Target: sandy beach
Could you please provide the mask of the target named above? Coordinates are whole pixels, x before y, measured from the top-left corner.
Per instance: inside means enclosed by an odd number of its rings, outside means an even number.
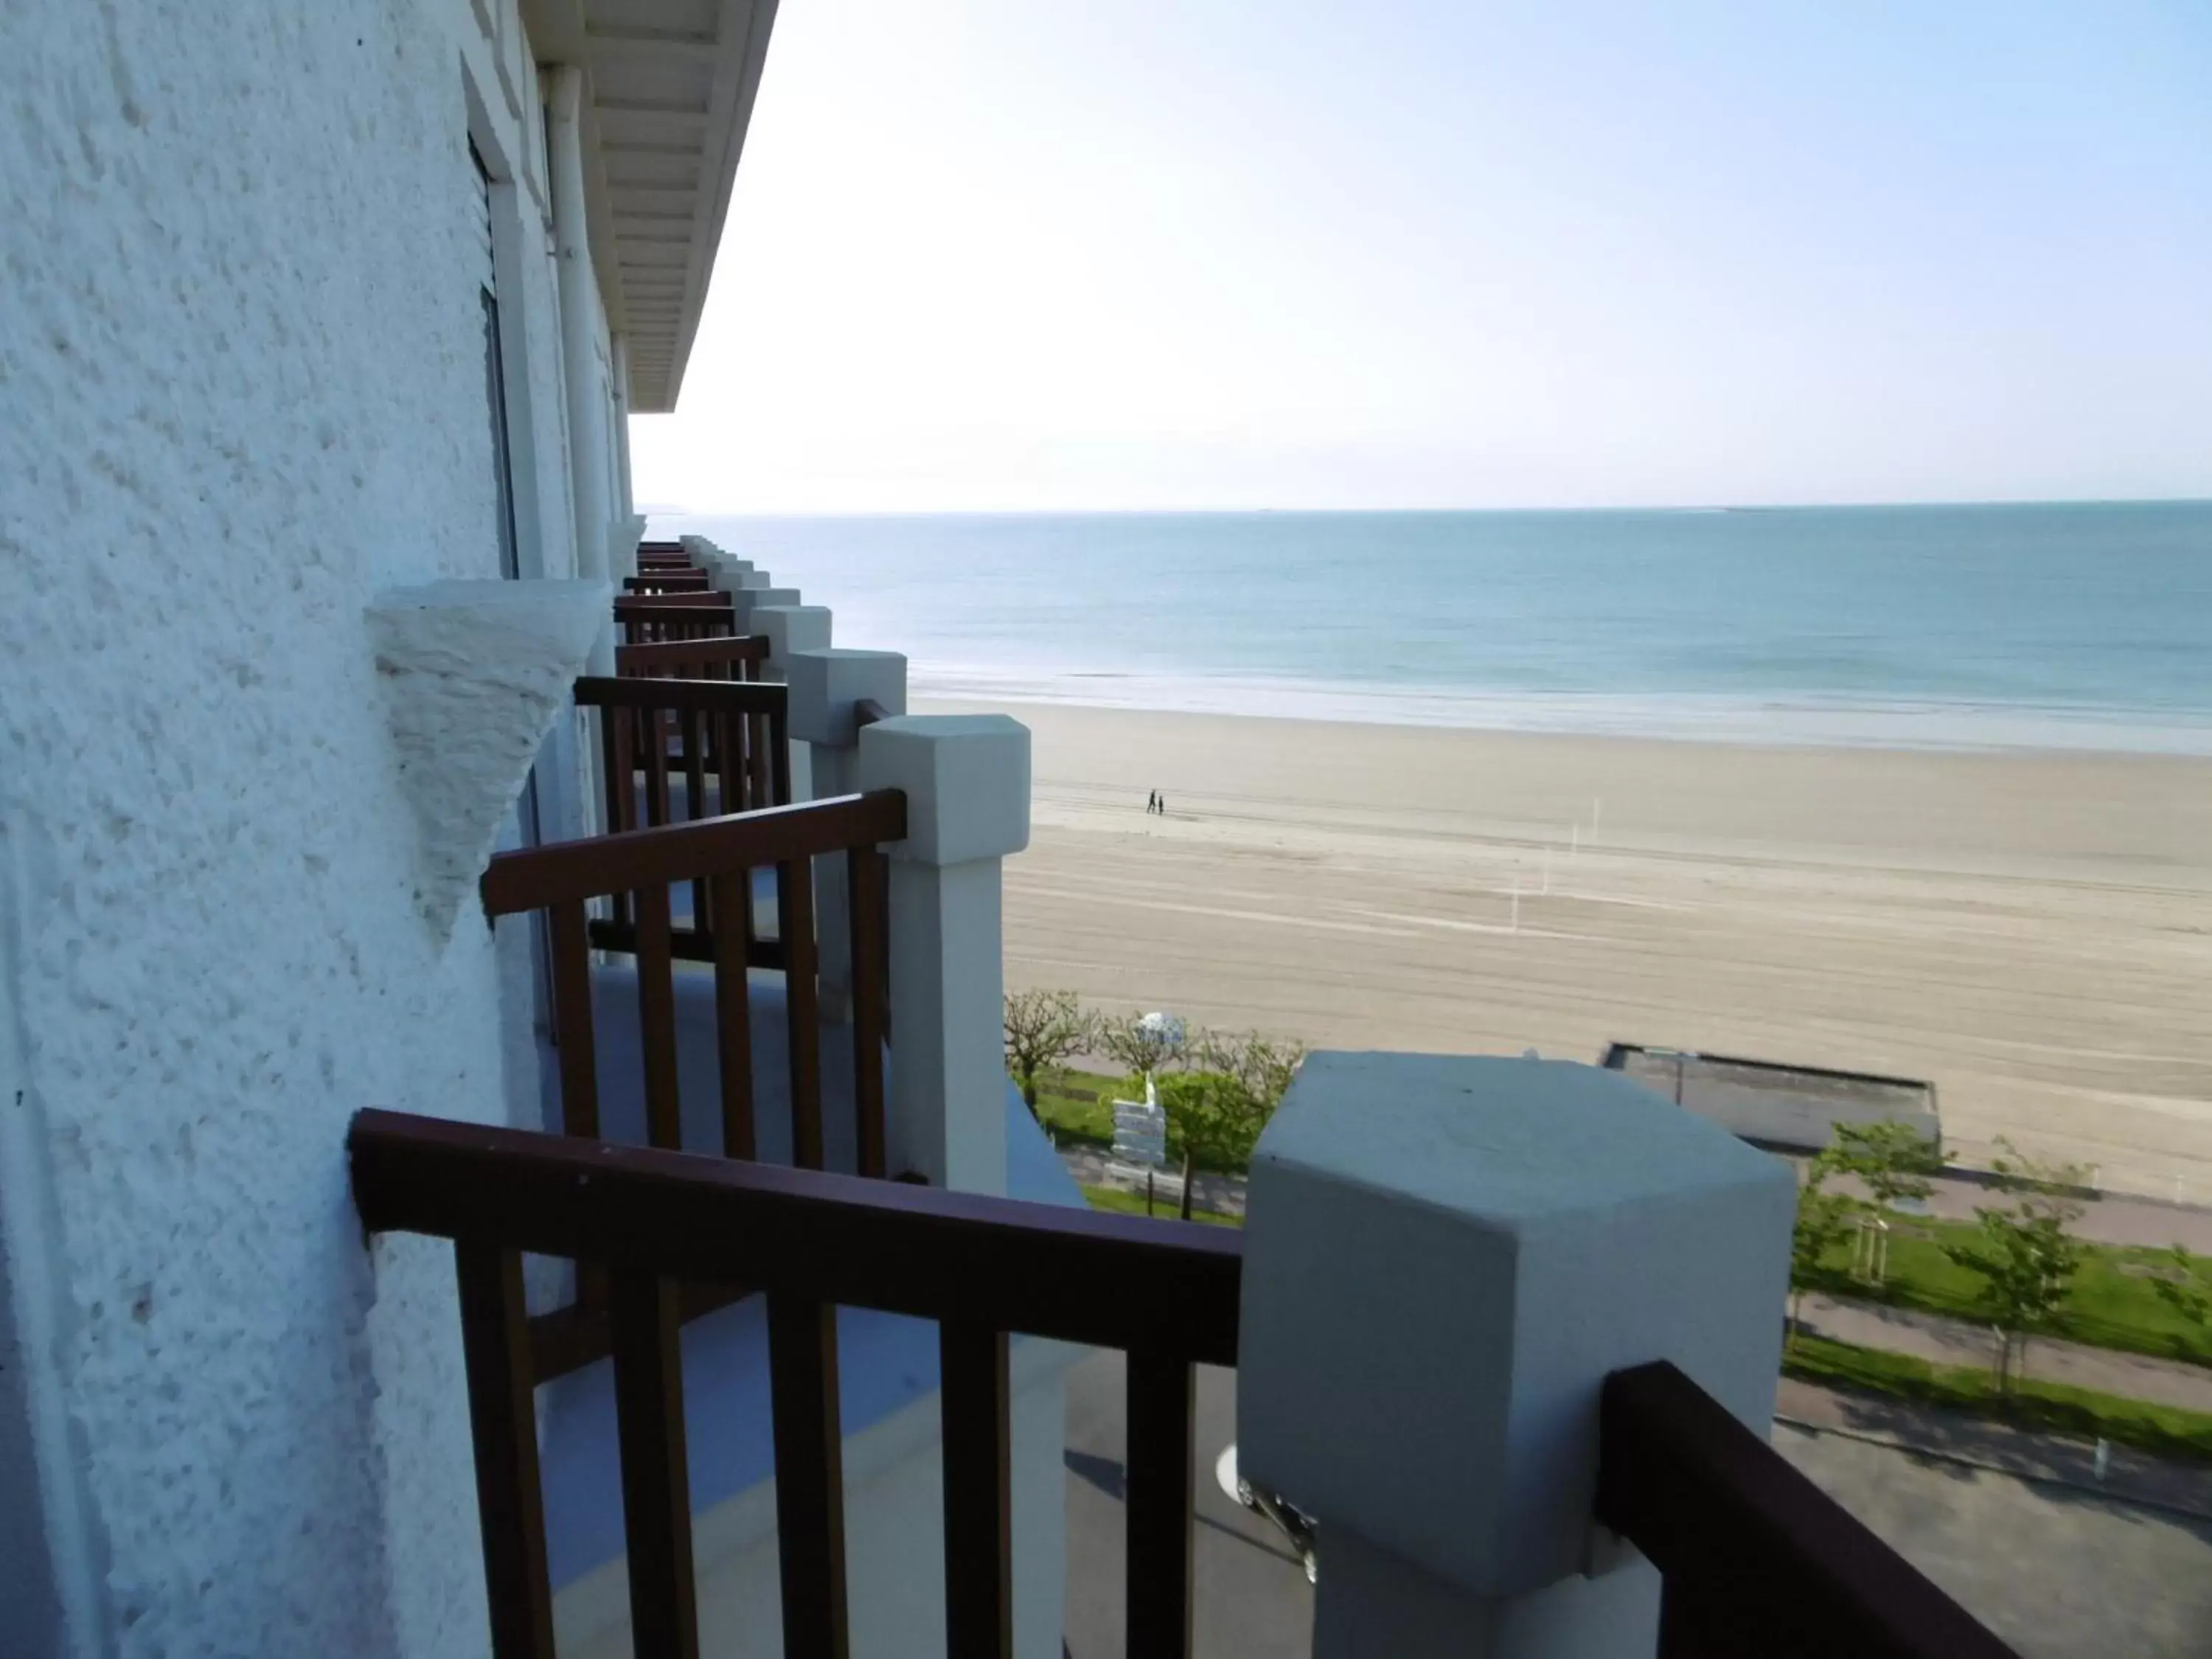
[[[2085,754],[1753,747],[1019,705],[1010,709],[1035,732],[1034,840],[1006,872],[1008,981],[1072,988],[1104,1006],[1168,1008],[1204,1023],[1265,1028],[1318,1045],[1594,1057],[1613,1039],[1925,1078],[1936,1083],[1948,1140],[1972,1164],[2003,1133],[2029,1150],[2095,1166],[2108,1188],[2212,1203],[2212,761]],[[1166,817],[1143,811],[1151,788],[1165,792]]]

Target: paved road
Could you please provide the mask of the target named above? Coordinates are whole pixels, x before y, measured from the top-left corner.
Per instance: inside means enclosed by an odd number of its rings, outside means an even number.
[[[2122,1446],[2110,1447],[2105,1475],[2096,1474],[2094,1448],[2088,1443],[2027,1430],[1980,1416],[1913,1405],[1876,1396],[1833,1390],[1787,1377],[1781,1379],[1777,1415],[1796,1427],[1820,1430],[1915,1454],[1917,1459],[1978,1468],[2051,1486],[2172,1510],[2212,1522],[2212,1464],[2162,1459]]]
[[[1777,1449],[2028,1659],[2201,1659],[2212,1650],[2212,1521],[2160,1513],[2111,1497],[1911,1453],[1850,1437],[1778,1425],[1772,1436]]]
[[[1836,1340],[1951,1364],[1991,1366],[1995,1358],[1994,1337],[1987,1328],[1972,1322],[1925,1312],[1807,1294],[1802,1309],[1807,1328]],[[2036,1337],[2027,1346],[2028,1375],[2129,1398],[2212,1413],[2212,1370],[2186,1362],[2139,1355],[2051,1338]]]
[[[1195,1207],[1240,1217],[1245,1212],[1245,1180],[1241,1176],[1200,1171],[1194,1175],[1193,1198]],[[1105,1184],[1106,1155],[1097,1149],[1085,1144],[1061,1147],[1062,1159],[1079,1182],[1086,1185]],[[1172,1212],[1172,1202],[1163,1198],[1164,1212]]]
[[[1960,1415],[1893,1407],[1784,1381],[1783,1413],[1798,1422],[1776,1426],[1776,1448],[2031,1659],[2200,1659],[2212,1650],[2212,1521],[2130,1500],[2134,1496],[2212,1512],[2212,1471],[2116,1452],[2108,1487],[2095,1486],[2083,1448]],[[1312,1595],[1300,1566],[1272,1529],[1224,1496],[1212,1477],[1215,1458],[1233,1437],[1235,1373],[1202,1368],[1198,1377],[1194,1650],[1203,1659],[1304,1659],[1310,1653]],[[1122,1653],[1124,1369],[1119,1354],[1097,1353],[1069,1373],[1067,1644],[1073,1659],[1109,1659]]]

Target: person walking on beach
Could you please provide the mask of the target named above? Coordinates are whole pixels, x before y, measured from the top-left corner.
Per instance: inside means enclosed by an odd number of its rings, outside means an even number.
[[[1157,789],[1149,793],[1146,810],[1148,815],[1157,812],[1158,805],[1158,794]]]

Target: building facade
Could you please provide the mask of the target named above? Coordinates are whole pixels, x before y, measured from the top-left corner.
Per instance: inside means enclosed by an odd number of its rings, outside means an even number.
[[[637,532],[629,511],[624,414],[671,405],[704,292],[774,5],[362,0],[329,4],[27,2],[0,14],[0,1620],[10,1652],[481,1653],[485,1621],[448,1252],[397,1240],[366,1253],[346,1188],[345,1121],[372,1102],[484,1121],[537,1121],[527,950],[424,914],[424,824],[403,769],[369,614],[381,595],[442,580],[604,578]],[[584,827],[571,744],[557,731],[503,835],[560,836]]]

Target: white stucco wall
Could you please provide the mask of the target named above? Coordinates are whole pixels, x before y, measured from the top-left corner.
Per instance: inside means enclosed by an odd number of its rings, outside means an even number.
[[[480,1570],[448,1251],[401,1241],[366,1254],[348,1198],[341,1138],[364,1104],[483,1118],[505,1112],[498,977],[488,931],[463,925],[445,945],[412,904],[417,832],[398,787],[362,611],[376,590],[439,578],[497,575],[467,138],[472,117],[517,169],[510,246],[541,246],[530,57],[509,6],[478,0],[11,1],[0,22],[0,940],[2,1236],[19,1395],[0,1393],[0,1470],[36,1465],[38,1482],[0,1485],[0,1538],[29,1522],[52,1540],[36,1595],[68,1609],[67,1632],[8,1631],[14,1652],[456,1655],[483,1650]],[[500,293],[526,350],[507,353],[519,489],[534,504],[526,574],[573,569],[550,270],[525,258]]]

